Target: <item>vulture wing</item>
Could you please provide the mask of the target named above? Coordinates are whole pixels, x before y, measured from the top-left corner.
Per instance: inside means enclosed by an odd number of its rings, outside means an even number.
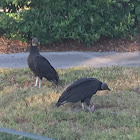
[[[101,86],[101,82],[98,80],[94,78],[83,78],[75,82],[70,86],[66,89],[60,97],[58,101],[57,105],[61,105],[64,102],[70,102],[75,103],[79,101],[84,100],[89,97],[93,97],[91,96],[96,93],[100,88]]]
[[[39,54],[40,55],[36,55],[36,57],[34,59],[34,66],[37,71],[38,74],[39,72],[40,77],[44,77],[48,80],[54,82],[56,84],[58,84],[59,77],[57,72],[56,71],[46,58],[42,56]]]

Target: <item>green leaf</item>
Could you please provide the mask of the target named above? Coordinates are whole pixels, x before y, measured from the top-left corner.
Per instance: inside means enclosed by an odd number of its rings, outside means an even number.
[[[135,10],[136,15],[140,15],[140,5],[136,7]]]

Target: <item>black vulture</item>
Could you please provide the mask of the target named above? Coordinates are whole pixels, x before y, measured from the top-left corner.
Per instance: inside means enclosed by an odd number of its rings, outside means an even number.
[[[37,86],[38,82],[39,79],[39,89],[41,86],[41,81],[43,77],[47,79],[49,81],[56,84],[57,86],[59,79],[59,77],[57,72],[56,71],[46,58],[41,55],[40,54],[38,50],[38,43],[39,45],[38,39],[34,37],[33,39],[32,37],[31,45],[29,51],[29,55],[27,61],[28,61],[28,65],[30,69],[35,75],[36,77],[37,75],[35,86]]]
[[[88,107],[89,112],[94,111],[94,105],[92,106],[90,105],[90,101],[94,93],[95,95],[98,90],[107,90],[111,91],[110,90],[108,86],[105,82],[102,82],[98,80],[95,78],[82,78],[78,80],[71,85],[63,92],[58,101],[56,104],[56,106],[58,106],[62,105],[67,102],[75,103],[79,101],[81,101],[82,105],[82,109],[84,110],[84,101]]]

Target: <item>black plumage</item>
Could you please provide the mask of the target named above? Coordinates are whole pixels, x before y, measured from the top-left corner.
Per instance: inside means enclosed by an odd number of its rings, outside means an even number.
[[[89,111],[92,111],[93,107],[90,106],[90,101],[94,93],[95,95],[98,90],[110,90],[106,83],[100,81],[95,78],[82,78],[78,80],[71,85],[63,92],[58,101],[56,104],[56,106],[58,106],[62,105],[67,102],[75,103],[79,101],[81,101],[82,105],[83,110],[84,108],[84,103],[83,105],[84,101],[88,107]]]
[[[27,61],[28,61],[28,65],[30,69],[37,77],[35,86],[37,86],[38,80],[39,78],[39,89],[41,86],[41,81],[43,77],[47,79],[47,80],[56,84],[57,85],[59,81],[59,77],[57,72],[56,71],[46,58],[41,55],[40,54],[38,50],[38,42],[37,38],[33,38],[31,44],[29,51],[30,54],[29,55]]]

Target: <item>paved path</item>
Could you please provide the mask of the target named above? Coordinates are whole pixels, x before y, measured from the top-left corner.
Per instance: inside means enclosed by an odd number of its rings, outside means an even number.
[[[107,67],[114,66],[118,66],[116,65],[123,66],[127,66],[140,67],[140,52],[127,52],[123,53],[111,52],[105,52],[101,53],[97,52],[42,52],[44,53],[40,53],[45,57],[46,57],[55,68],[67,68],[75,66],[83,66],[100,67],[104,67],[109,66]],[[29,54],[30,53],[15,53],[11,54],[0,54],[0,68],[22,68],[27,66],[27,58]]]
[[[29,138],[36,140],[55,140],[53,139],[42,136],[33,134],[26,132],[20,131],[13,129],[6,128],[2,127],[0,127],[0,132],[6,133],[14,135],[18,135],[19,136],[18,139],[21,139],[24,135],[24,137]]]

